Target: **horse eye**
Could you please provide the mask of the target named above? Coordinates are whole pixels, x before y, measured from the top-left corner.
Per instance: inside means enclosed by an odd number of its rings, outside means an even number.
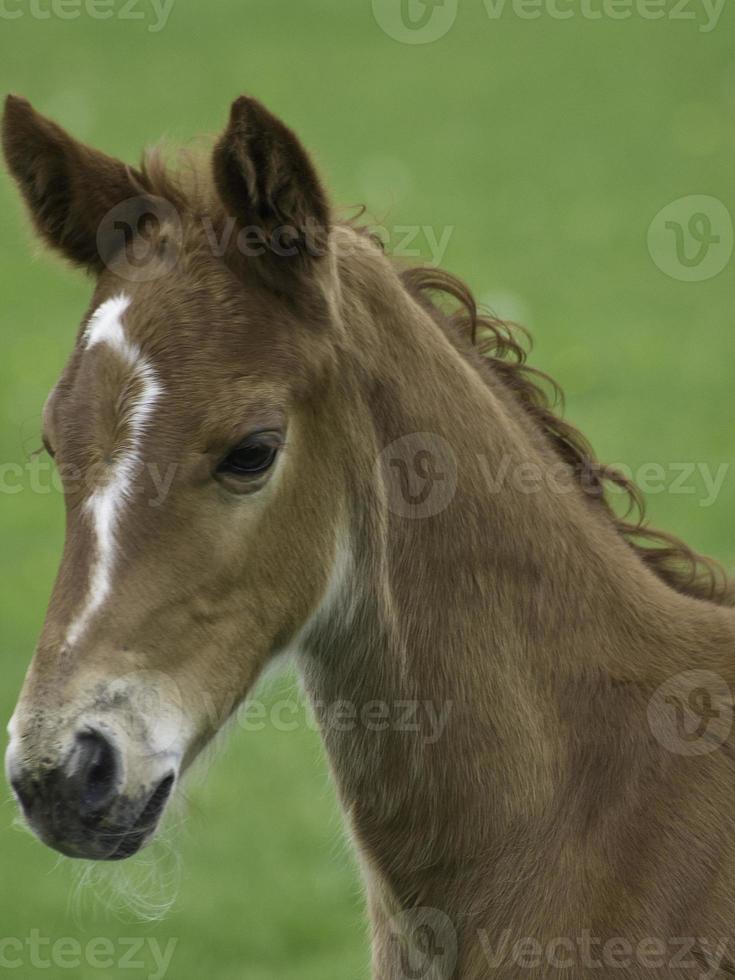
[[[278,446],[273,443],[252,437],[233,449],[222,461],[218,467],[218,473],[229,474],[237,476],[251,476],[261,474],[270,468],[274,462],[278,452]]]

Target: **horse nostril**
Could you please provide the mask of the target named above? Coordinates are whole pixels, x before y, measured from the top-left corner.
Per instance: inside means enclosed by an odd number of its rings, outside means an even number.
[[[91,730],[76,735],[76,743],[68,764],[69,777],[76,783],[82,812],[99,812],[108,804],[116,792],[120,770],[118,749],[99,731]]]

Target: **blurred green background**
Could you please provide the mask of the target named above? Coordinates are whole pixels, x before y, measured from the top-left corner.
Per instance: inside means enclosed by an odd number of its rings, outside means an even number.
[[[495,20],[482,0],[461,0],[451,30],[431,43],[402,43],[416,34],[396,29],[400,0],[176,0],[164,25],[149,0],[138,0],[131,19],[121,17],[122,1],[112,0],[110,19],[97,19],[85,8],[8,0],[0,17],[0,89],[25,95],[81,138],[130,161],[161,135],[180,142],[224,126],[229,102],[242,91],[256,95],[294,126],[314,153],[339,204],[365,203],[376,220],[390,229],[406,224],[451,230],[443,265],[464,277],[499,314],[524,320],[537,339],[532,361],[559,379],[568,394],[568,416],[586,430],[602,457],[634,468],[653,463],[665,471],[664,484],[648,487],[651,518],[731,566],[735,551],[735,483],[729,469],[714,501],[699,474],[674,493],[672,464],[699,464],[712,474],[730,465],[735,438],[730,381],[735,352],[734,259],[730,254],[726,212],[735,213],[735,11],[726,9],[715,29],[704,32],[703,5],[690,1],[698,20],[664,18],[589,19],[571,2],[572,17],[525,19],[508,8]],[[345,837],[318,739],[306,726],[287,733],[267,724],[262,732],[234,729],[224,749],[190,785],[163,844],[113,872],[156,881],[169,894],[168,876],[178,881],[177,903],[164,921],[140,924],[128,911],[117,915],[106,878],[78,887],[74,868],[17,829],[7,788],[0,812],[0,937],[63,939],[177,939],[168,977],[264,980],[340,980],[368,976],[369,955],[359,878]],[[4,559],[0,597],[0,717],[9,718],[39,628],[62,544],[62,500],[9,478],[8,464],[24,464],[39,442],[40,409],[61,368],[89,294],[88,282],[36,248],[12,185],[2,173],[0,404],[0,531]],[[647,230],[662,208],[695,194],[715,198],[709,277],[696,283],[697,222],[686,262],[677,262],[672,225],[650,255]],[[157,976],[148,944],[132,966],[47,968],[27,947],[15,976]],[[287,677],[264,692],[270,701],[293,690]],[[689,231],[686,202],[674,206],[674,223]],[[416,238],[428,258],[427,237]]]

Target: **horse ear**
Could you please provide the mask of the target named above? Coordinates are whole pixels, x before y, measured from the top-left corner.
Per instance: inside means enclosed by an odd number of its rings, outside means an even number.
[[[255,99],[242,96],[232,104],[228,127],[216,144],[213,154],[214,179],[219,196],[229,215],[235,218],[242,232],[239,252],[246,256],[260,256],[262,268],[275,286],[280,276],[304,270],[325,253],[330,220],[327,198],[309,156],[294,133]]]
[[[104,264],[98,248],[97,235],[101,221],[111,208],[140,192],[140,175],[121,162],[76,141],[59,126],[36,112],[27,100],[16,96],[7,96],[2,123],[2,146],[8,168],[18,184],[39,233],[47,242],[75,263],[95,271],[100,271]]]

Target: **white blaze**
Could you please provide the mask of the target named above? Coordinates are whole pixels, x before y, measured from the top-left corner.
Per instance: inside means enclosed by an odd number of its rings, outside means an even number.
[[[67,633],[67,644],[72,645],[79,639],[95,612],[100,608],[111,592],[116,549],[116,531],[124,503],[134,490],[134,481],[142,462],[140,444],[156,402],[163,392],[154,370],[143,356],[139,347],[127,339],[121,318],[131,303],[129,296],[120,295],[104,302],[93,314],[86,329],[83,341],[87,350],[99,344],[106,344],[133,372],[140,385],[140,394],[129,411],[127,445],[111,467],[105,484],[93,492],[84,505],[92,523],[95,539],[95,552],[90,572],[88,592],[84,605],[71,624]]]

